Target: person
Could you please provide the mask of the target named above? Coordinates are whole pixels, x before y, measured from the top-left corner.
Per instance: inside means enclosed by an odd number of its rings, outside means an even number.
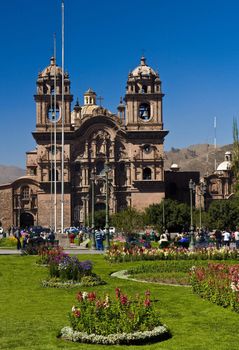
[[[216,248],[219,249],[222,245],[222,232],[218,229],[217,229],[214,234],[216,241]]]
[[[160,236],[159,244],[160,248],[164,248],[168,246],[168,237],[166,233],[162,233]]]
[[[55,235],[53,231],[50,231],[50,233],[48,237],[48,241],[53,245],[55,240]]]
[[[237,227],[235,232],[234,233],[234,237],[236,245],[236,248],[239,249],[239,228]]]
[[[16,230],[14,235],[17,240],[17,250],[20,250],[21,248],[21,244],[20,237],[21,239],[21,234],[19,229]]]
[[[224,245],[229,247],[230,245],[230,237],[231,239],[230,233],[226,230],[225,232],[224,230],[222,234],[223,238],[223,243]]]
[[[27,234],[26,233],[23,239],[23,251],[25,249],[28,243],[29,239],[29,235]]]
[[[96,229],[95,232],[96,248],[98,250],[102,250],[104,249],[103,244],[103,237],[101,231],[101,230]]]

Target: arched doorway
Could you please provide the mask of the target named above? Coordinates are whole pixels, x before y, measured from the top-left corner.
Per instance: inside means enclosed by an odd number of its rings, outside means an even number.
[[[98,228],[102,228],[102,230],[105,226],[105,203],[101,202],[95,204],[95,227]]]
[[[29,227],[34,225],[34,218],[32,214],[28,213],[25,212],[20,215],[20,227],[25,228],[25,227]]]

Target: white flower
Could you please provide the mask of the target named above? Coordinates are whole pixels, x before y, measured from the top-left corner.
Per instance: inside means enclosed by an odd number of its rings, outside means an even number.
[[[72,311],[73,313],[76,309],[76,308],[73,304]]]
[[[83,292],[82,295],[83,300],[85,300],[87,298],[88,294],[87,292]]]

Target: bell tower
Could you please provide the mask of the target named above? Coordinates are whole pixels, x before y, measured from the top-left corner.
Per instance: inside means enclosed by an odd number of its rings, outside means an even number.
[[[145,57],[141,57],[140,65],[131,72],[129,73],[127,82],[125,99],[126,105],[126,126],[128,130],[163,130],[162,104],[162,99],[164,95],[161,90],[161,82],[158,74],[150,67],[146,63]]]
[[[62,69],[56,65],[55,57],[51,57],[50,61],[50,65],[46,67],[43,71],[39,73],[37,81],[37,93],[34,97],[36,102],[36,131],[46,131],[51,127],[52,122],[56,121],[58,123],[56,125],[60,127],[61,126],[62,106]],[[65,73],[64,76],[64,107],[65,127],[65,131],[71,131],[71,104],[73,97],[70,93],[70,82],[68,73]]]

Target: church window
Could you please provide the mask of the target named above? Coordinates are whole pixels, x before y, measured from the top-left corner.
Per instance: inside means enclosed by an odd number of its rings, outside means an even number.
[[[147,167],[143,169],[143,180],[151,180],[152,176],[152,173],[150,168]]]
[[[52,168],[49,172],[49,181],[55,181],[55,170],[53,169]],[[59,181],[59,174],[57,169],[56,172],[56,181]]]
[[[56,121],[58,121],[60,116],[60,110],[58,104],[57,104],[55,109],[54,103],[50,103],[52,104],[48,107],[48,119],[53,122]]]
[[[75,163],[75,171],[78,171],[76,172],[80,171],[80,167],[81,169],[80,164],[81,163]]]
[[[24,200],[28,200],[30,195],[30,190],[28,186],[24,186],[26,187],[23,187],[21,192],[22,196],[23,201]]]
[[[143,85],[141,91],[141,93],[147,93],[147,86]]]
[[[104,163],[103,161],[99,161],[98,163],[97,161],[96,168],[96,175],[103,175],[104,173]]]
[[[37,175],[37,169],[35,168],[30,168],[30,175],[33,176]]]
[[[144,145],[143,149],[145,153],[150,153],[151,149],[151,146],[149,144],[145,144],[147,145]]]
[[[139,110],[139,116],[142,120],[147,121],[150,119],[150,105],[147,103],[142,103],[141,105],[140,103]]]

